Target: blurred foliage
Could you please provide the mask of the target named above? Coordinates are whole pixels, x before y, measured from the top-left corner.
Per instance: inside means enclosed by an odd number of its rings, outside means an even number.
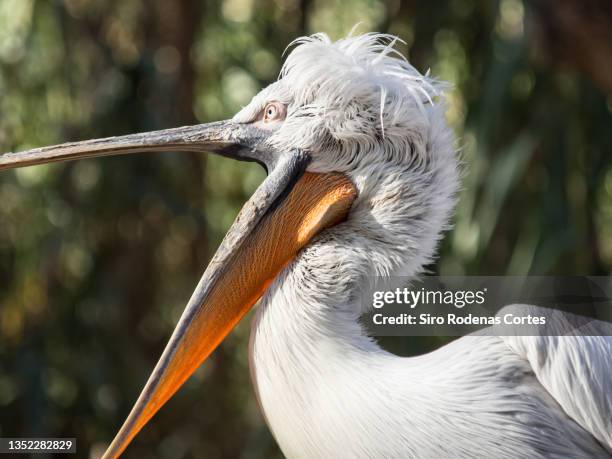
[[[321,30],[339,38],[361,21],[361,30],[389,31],[406,40],[400,47],[416,67],[453,83],[447,117],[457,131],[465,164],[464,185],[453,232],[445,240],[439,262],[432,269],[443,274],[609,274],[612,263],[612,94],[607,93],[610,75],[588,73],[598,66],[587,60],[606,43],[583,32],[590,53],[561,48],[559,39],[546,39],[550,29],[563,38],[564,29],[549,27],[555,2],[543,0],[445,0],[434,2],[386,0],[174,0],[0,0],[0,152],[68,141],[156,129],[229,117],[278,74],[284,47],[296,37]],[[192,289],[238,209],[264,176],[258,166],[192,154],[151,154],[27,168],[0,175],[0,436],[78,437],[78,457],[98,457],[126,415],[158,357]],[[243,323],[134,442],[127,457],[228,457],[261,458],[281,455],[262,420],[250,385],[247,358],[248,320]],[[440,342],[414,339],[390,344],[400,352],[414,353]],[[612,30],[611,15],[593,13],[602,30]],[[584,3],[562,0],[566,8]]]

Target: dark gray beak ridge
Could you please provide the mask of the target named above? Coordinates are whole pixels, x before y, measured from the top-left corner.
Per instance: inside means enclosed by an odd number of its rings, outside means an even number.
[[[271,132],[246,124],[242,124],[229,120],[210,123],[129,135],[69,143],[14,153],[7,153],[0,155],[0,171],[8,169],[62,161],[114,155],[160,151],[187,151],[202,152],[206,151],[244,161],[256,161],[270,171],[276,163],[276,155],[264,145]]]

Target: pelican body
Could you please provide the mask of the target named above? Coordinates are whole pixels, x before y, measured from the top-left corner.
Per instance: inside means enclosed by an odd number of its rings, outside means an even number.
[[[354,36],[332,42],[325,34],[296,40],[277,81],[261,91],[232,120],[152,133],[74,143],[0,156],[0,169],[75,158],[155,150],[207,151],[263,164],[269,175],[242,210],[197,287],[166,348],[128,418],[104,456],[118,457],[138,432],[206,358],[253,305],[259,303],[251,328],[250,361],[252,380],[264,417],[284,454],[290,458],[492,458],[609,457],[612,453],[612,337],[603,335],[597,323],[590,323],[580,336],[544,336],[528,337],[466,336],[422,357],[402,358],[384,351],[364,331],[358,320],[367,310],[357,292],[392,277],[416,278],[435,255],[437,245],[451,218],[459,185],[458,161],[454,135],[444,119],[443,84],[415,70],[394,48],[395,37],[377,34]]]

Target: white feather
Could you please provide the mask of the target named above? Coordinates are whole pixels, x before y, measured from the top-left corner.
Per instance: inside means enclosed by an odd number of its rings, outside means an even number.
[[[339,171],[351,178],[359,193],[347,221],[319,235],[275,280],[261,301],[252,330],[250,355],[253,379],[267,422],[287,457],[411,457],[415,458],[442,457],[606,457],[605,451],[595,438],[605,443],[609,439],[610,389],[588,380],[588,365],[596,363],[609,372],[597,380],[609,382],[610,364],[609,341],[549,341],[509,340],[488,336],[464,337],[428,355],[408,359],[397,357],[380,349],[361,329],[358,320],[365,308],[358,299],[360,289],[381,276],[418,276],[433,256],[442,233],[448,226],[458,187],[458,161],[452,132],[444,118],[443,85],[420,73],[394,51],[392,35],[366,34],[332,42],[324,33],[295,40],[277,82],[262,91],[234,119],[243,122],[253,120],[270,99],[288,104],[288,117],[270,140],[279,148],[304,148],[315,157],[309,169],[316,172]],[[570,400],[574,374],[582,380],[584,406]],[[541,357],[554,347],[560,352],[554,356],[554,365],[540,365]],[[566,364],[576,345],[578,356],[569,370]],[[600,419],[588,420],[592,413]]]

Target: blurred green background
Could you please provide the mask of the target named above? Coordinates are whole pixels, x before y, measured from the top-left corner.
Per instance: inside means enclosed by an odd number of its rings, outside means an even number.
[[[67,141],[172,127],[230,117],[262,87],[277,77],[284,48],[295,37],[323,30],[338,39],[360,21],[361,29],[395,33],[407,42],[399,47],[417,68],[453,83],[448,118],[458,134],[466,171],[454,229],[445,240],[435,271],[445,274],[609,274],[612,262],[612,4],[604,0],[444,0],[440,1],[332,0],[0,0],[0,153]],[[200,275],[243,202],[265,176],[259,166],[195,154],[151,154],[27,168],[0,174],[0,436],[78,437],[78,457],[98,457],[131,408]],[[262,419],[250,385],[247,360],[248,320],[244,322],[137,438],[126,457],[189,458],[265,458],[281,456]],[[394,341],[390,346],[408,355],[440,342],[433,340]]]

